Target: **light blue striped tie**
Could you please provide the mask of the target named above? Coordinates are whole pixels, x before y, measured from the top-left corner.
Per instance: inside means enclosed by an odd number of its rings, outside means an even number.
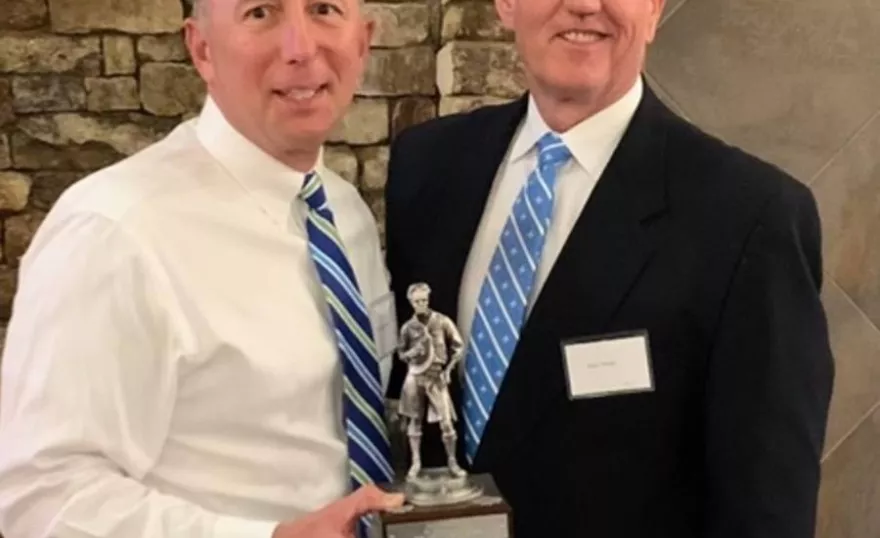
[[[474,315],[465,361],[464,414],[466,427],[464,437],[466,455],[472,463],[493,407],[499,389],[519,337],[520,330],[532,294],[536,270],[540,263],[546,234],[550,223],[554,200],[554,193],[558,168],[572,156],[558,136],[548,132],[538,142],[538,166],[531,174],[516,200],[503,230],[482,286]]]
[[[348,442],[351,486],[353,490],[365,484],[390,481],[393,476],[390,457],[390,449],[384,418],[384,404],[375,343],[369,317],[355,276],[336,228],[333,215],[319,176],[313,172],[306,176],[300,196],[309,208],[306,223],[311,257],[321,281],[334,326],[338,350],[343,364],[344,380],[343,406]],[[365,536],[362,522],[359,535]]]

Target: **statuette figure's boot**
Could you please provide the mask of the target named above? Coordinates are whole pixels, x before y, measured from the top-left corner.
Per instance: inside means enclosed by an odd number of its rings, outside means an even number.
[[[410,435],[409,437],[411,452],[411,460],[412,460],[410,468],[407,474],[408,478],[413,479],[417,477],[421,470],[420,445],[421,435]]]
[[[448,459],[448,468],[451,474],[456,477],[462,477],[466,475],[466,472],[461,468],[457,462],[455,454],[456,444],[456,437],[453,433],[452,435],[443,435],[443,441],[445,446]]]

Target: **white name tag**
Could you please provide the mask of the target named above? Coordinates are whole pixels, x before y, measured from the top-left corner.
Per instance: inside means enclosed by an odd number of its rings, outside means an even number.
[[[653,377],[651,371],[647,334],[643,332],[617,335],[600,336],[586,340],[574,340],[563,343],[564,358],[568,389],[570,399],[587,398],[617,394],[649,391],[653,391]]]

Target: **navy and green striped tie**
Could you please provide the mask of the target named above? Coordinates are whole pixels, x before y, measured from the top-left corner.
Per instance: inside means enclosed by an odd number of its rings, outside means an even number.
[[[321,282],[332,319],[338,349],[343,366],[344,380],[343,406],[348,442],[351,486],[353,490],[370,483],[389,482],[393,476],[390,457],[390,447],[384,419],[384,404],[375,343],[371,323],[355,275],[346,255],[320,176],[313,172],[307,174],[299,196],[308,206],[306,223],[310,253]]]

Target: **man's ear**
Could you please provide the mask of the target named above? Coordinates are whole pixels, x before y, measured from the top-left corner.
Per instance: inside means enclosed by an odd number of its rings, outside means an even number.
[[[665,0],[649,0],[651,12],[650,16],[651,18],[651,23],[646,34],[646,40],[649,44],[654,41],[665,6]]]
[[[210,81],[213,77],[213,67],[210,48],[204,34],[204,21],[190,17],[185,20],[183,28],[184,34],[184,40],[194,66],[206,82]]]
[[[364,24],[360,46],[359,54],[362,59],[368,55],[371,49],[371,45],[375,29],[375,21],[372,19],[367,19]]]
[[[511,31],[513,28],[514,16],[514,12],[517,0],[494,0],[496,12],[504,28]],[[531,0],[523,0],[527,2]]]

